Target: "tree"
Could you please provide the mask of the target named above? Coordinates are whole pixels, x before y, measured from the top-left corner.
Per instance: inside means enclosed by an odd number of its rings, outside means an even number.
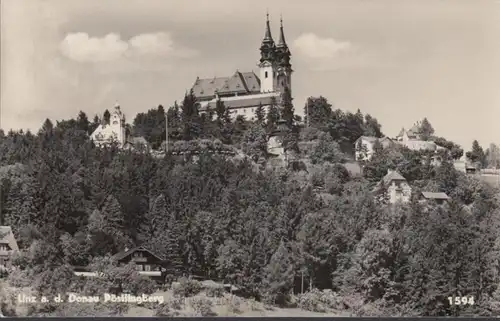
[[[181,117],[183,125],[183,140],[191,140],[199,137],[201,133],[200,132],[200,122],[198,110],[198,104],[195,95],[192,89],[190,92],[185,95],[181,108]]]
[[[294,122],[294,108],[292,100],[291,93],[288,87],[285,87],[284,91],[282,95],[281,110],[281,118],[285,121],[286,125],[290,128],[293,126]]]
[[[294,276],[294,267],[291,260],[290,254],[285,244],[282,240],[276,252],[272,256],[269,263],[265,268],[265,274],[264,283],[267,289],[266,298],[268,300],[272,303],[281,305],[286,303],[291,290],[293,286]]]
[[[434,133],[434,129],[430,123],[427,118],[424,118],[421,123],[420,125],[419,132],[420,135],[422,140],[428,140]]]
[[[251,157],[255,161],[259,160],[259,158],[266,156],[267,152],[267,135],[263,127],[257,124],[249,128],[244,134],[242,140],[243,146],[243,152]]]
[[[103,115],[103,119],[104,125],[109,125],[110,123],[110,119],[111,115],[108,109],[106,109]]]
[[[479,144],[477,140],[474,140],[472,144],[472,150],[467,155],[468,158],[471,162],[479,164],[480,166],[484,166],[485,162],[485,154],[483,149]]]
[[[364,117],[363,136],[368,136],[380,138],[383,136],[381,129],[381,125],[378,123],[377,119],[368,114],[367,113]]]
[[[265,110],[261,103],[260,102],[257,108],[256,107],[255,114],[256,122],[261,125],[264,124],[266,115]]]
[[[492,143],[491,143],[488,149],[486,150],[485,155],[487,166],[493,168],[499,168],[500,166],[500,149],[496,144]]]
[[[280,113],[279,108],[277,104],[276,99],[275,97],[271,97],[271,102],[268,108],[267,119],[267,124],[268,131],[272,131],[275,127],[276,123],[280,117]]]
[[[76,123],[77,129],[84,131],[90,134],[89,130],[90,126],[90,123],[87,116],[85,112],[81,111],[80,110]]]
[[[322,96],[318,97],[308,97],[305,107],[306,115],[306,122],[309,122],[309,126],[318,128],[322,128],[327,125],[329,120],[332,115],[332,105],[328,102],[326,98]]]
[[[341,151],[338,143],[336,143],[328,133],[321,133],[318,142],[310,156],[311,162],[314,164],[318,163],[321,164],[325,162],[336,163],[343,162],[345,155]]]
[[[51,120],[47,118],[44,122],[41,129],[39,133],[47,134],[51,134],[54,129],[54,126]]]

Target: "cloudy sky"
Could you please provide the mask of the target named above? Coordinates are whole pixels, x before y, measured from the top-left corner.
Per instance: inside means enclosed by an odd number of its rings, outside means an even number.
[[[427,116],[439,134],[468,146],[475,137],[484,145],[493,141],[500,142],[500,47],[500,1],[487,0],[241,0],[1,0],[1,125],[3,129],[21,128],[37,130],[46,117],[56,120],[75,116],[81,109],[92,117],[119,102],[131,121],[137,112],[145,111],[160,104],[170,106],[176,99],[180,99],[196,78],[231,75],[235,71],[257,70],[258,50],[264,31],[266,9],[270,12],[273,35],[277,37],[280,14],[283,14],[286,36],[292,51],[294,101],[296,110],[301,113],[307,96],[323,95],[337,108],[353,111],[359,109],[378,118],[387,136],[395,136],[401,127],[409,127],[417,120]]]

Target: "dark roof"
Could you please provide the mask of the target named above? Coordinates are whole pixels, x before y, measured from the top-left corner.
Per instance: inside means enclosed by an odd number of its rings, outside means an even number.
[[[162,260],[163,260],[163,258],[144,247],[141,246],[130,249],[126,250],[127,251],[122,251],[118,253],[113,256],[113,259],[117,260],[121,260],[125,258],[131,254],[137,251],[145,251],[156,257],[157,259]]]
[[[450,199],[446,193],[442,192],[422,192],[423,197],[427,199],[444,200]]]
[[[232,109],[241,108],[256,107],[260,104],[263,106],[271,105],[272,97],[267,96],[263,97],[247,96],[249,97],[241,96],[240,95],[241,99],[227,100],[221,99],[224,103],[225,107]],[[201,107],[201,111],[205,110],[206,108],[211,109],[216,109],[216,102],[214,101],[208,103],[206,107],[202,108]]]
[[[389,171],[387,175],[384,176],[382,180],[383,180],[384,184],[387,184],[393,181],[406,181],[406,180],[401,174],[394,170],[395,171]]]
[[[215,96],[216,91],[222,94],[235,93],[256,93],[260,92],[260,80],[254,72],[242,72],[236,71],[231,77],[218,77],[203,79],[197,78],[192,88],[195,96],[200,99]]]

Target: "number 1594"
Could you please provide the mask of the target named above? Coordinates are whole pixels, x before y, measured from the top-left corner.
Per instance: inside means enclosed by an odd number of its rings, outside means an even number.
[[[448,297],[449,304],[452,305],[473,305],[475,304],[474,297],[472,296],[468,297]]]

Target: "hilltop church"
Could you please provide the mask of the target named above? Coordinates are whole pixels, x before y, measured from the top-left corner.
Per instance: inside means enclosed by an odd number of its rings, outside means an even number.
[[[259,76],[252,71],[244,72],[236,71],[232,76],[226,77],[218,77],[202,79],[197,78],[192,88],[195,96],[200,104],[200,112],[203,113],[209,110],[214,110],[218,100],[223,101],[225,106],[230,109],[232,117],[243,116],[251,121],[254,117],[256,108],[260,105],[265,107],[270,106],[273,96],[279,104],[281,95],[286,87],[291,92],[291,82],[292,70],[290,61],[291,53],[286,43],[285,38],[282,18],[280,22],[280,30],[279,39],[277,43],[273,40],[270,27],[269,16],[267,13],[265,34],[260,47]]]

